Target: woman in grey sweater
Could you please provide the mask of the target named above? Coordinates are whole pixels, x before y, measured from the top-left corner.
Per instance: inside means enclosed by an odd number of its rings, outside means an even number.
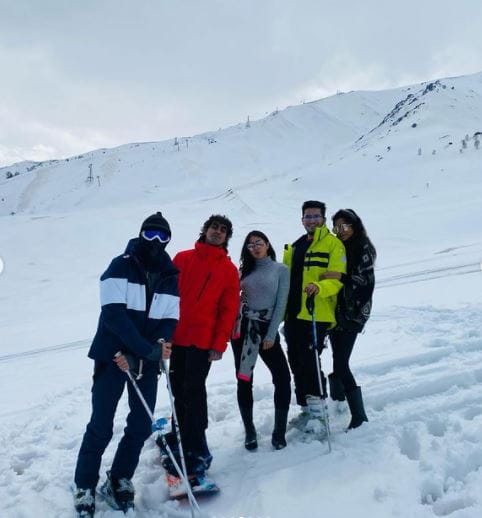
[[[288,365],[280,343],[278,328],[284,316],[289,288],[289,272],[286,266],[277,262],[275,253],[266,235],[256,229],[247,235],[241,253],[240,268],[241,290],[241,310],[237,336],[232,340],[237,380],[237,396],[239,407],[245,430],[245,447],[249,450],[257,449],[257,436],[253,421],[253,371],[259,354],[271,373],[274,386],[275,421],[272,437],[272,444],[275,449],[283,449],[286,445],[285,433],[288,411],[291,397],[290,376]]]

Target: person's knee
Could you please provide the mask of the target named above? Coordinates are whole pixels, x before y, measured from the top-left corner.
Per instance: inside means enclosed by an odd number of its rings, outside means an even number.
[[[291,376],[288,368],[284,369],[282,369],[277,372],[273,374],[272,380],[274,385],[277,386],[282,386],[289,385],[291,382]]]
[[[333,367],[333,371],[337,377],[341,378],[345,377],[350,374],[350,369],[348,363],[344,362],[334,362]]]
[[[136,425],[128,424],[125,430],[125,435],[129,438],[131,442],[137,443],[141,445],[149,438],[152,433],[152,425],[150,421],[140,420],[134,423]]]
[[[195,400],[200,400],[204,398],[206,393],[206,388],[204,380],[189,379],[184,386],[184,395],[185,399],[190,401]]]
[[[107,426],[99,422],[91,421],[87,426],[85,437],[88,442],[93,445],[99,449],[104,449],[109,443],[113,436],[113,431],[112,426]]]

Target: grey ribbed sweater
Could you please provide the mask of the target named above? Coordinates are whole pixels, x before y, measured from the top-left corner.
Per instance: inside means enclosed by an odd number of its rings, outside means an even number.
[[[289,289],[290,276],[288,268],[284,265],[274,261],[269,257],[256,260],[255,269],[247,276],[241,280],[242,300],[252,310],[259,310],[268,309],[270,316],[270,322],[265,339],[274,341],[279,326],[284,317]]]

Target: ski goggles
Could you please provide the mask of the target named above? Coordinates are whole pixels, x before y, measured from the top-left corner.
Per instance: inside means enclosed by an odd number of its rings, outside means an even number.
[[[159,242],[164,243],[168,243],[170,240],[170,235],[166,232],[162,230],[145,230],[141,232],[141,237],[149,241],[153,241],[157,239]]]

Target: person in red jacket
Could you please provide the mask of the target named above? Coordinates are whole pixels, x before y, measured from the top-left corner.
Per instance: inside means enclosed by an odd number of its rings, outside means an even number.
[[[212,361],[221,359],[231,335],[239,309],[239,299],[240,289],[237,269],[227,254],[227,246],[233,230],[231,221],[223,215],[213,215],[204,223],[194,249],[181,251],[172,259],[179,272],[180,316],[172,341],[173,345],[170,368],[170,377],[186,460],[188,474],[193,478],[204,476],[205,470],[209,468],[212,458],[207,445],[205,434],[208,424],[206,381]]]

